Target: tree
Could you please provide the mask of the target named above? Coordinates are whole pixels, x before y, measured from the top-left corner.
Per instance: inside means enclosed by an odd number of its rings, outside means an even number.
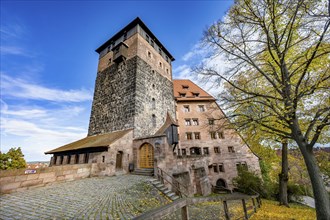
[[[330,16],[330,3],[325,0],[316,1],[300,0],[236,0],[224,19],[214,24],[205,32],[204,39],[207,45],[211,45],[214,52],[213,56],[221,56],[228,64],[225,73],[221,73],[215,68],[206,64],[197,69],[199,73],[207,77],[211,77],[224,86],[221,96],[227,116],[240,131],[252,126],[258,127],[262,132],[295,142],[301,151],[312,183],[317,215],[317,219],[330,219],[330,203],[313,150],[315,144],[321,142],[323,137],[329,137],[330,113],[330,38],[329,34]]]
[[[26,166],[26,162],[23,154],[20,147],[16,148],[10,148],[8,152],[6,153],[4,153],[0,152],[0,170],[18,169],[27,167]]]

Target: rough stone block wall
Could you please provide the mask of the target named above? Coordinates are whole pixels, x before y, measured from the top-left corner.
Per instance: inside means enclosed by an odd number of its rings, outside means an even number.
[[[19,191],[23,191],[31,188],[43,186],[51,184],[58,182],[66,181],[70,181],[84,178],[89,177],[91,173],[91,164],[77,164],[75,165],[55,166],[51,167],[36,169],[37,172],[34,174],[25,174],[25,169],[9,170],[5,170],[0,172],[0,193],[10,193]]]
[[[101,72],[99,72],[96,79],[93,103],[89,126],[88,135],[92,135],[133,128],[134,118],[135,92],[136,64],[136,59],[130,59],[119,64],[113,64]]]
[[[173,91],[173,84],[170,80],[159,73],[155,70],[147,63],[142,59],[138,57],[135,58],[137,62],[136,85],[135,109],[134,128],[134,137],[140,137],[145,136],[152,135],[164,124],[166,117],[166,113],[169,112],[173,119],[175,116],[175,107]],[[154,126],[153,122],[152,115],[154,115],[156,120],[156,125]]]

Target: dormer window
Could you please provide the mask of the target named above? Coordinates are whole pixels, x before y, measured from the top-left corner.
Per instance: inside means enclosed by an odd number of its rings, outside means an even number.
[[[189,87],[188,85],[182,85],[182,88],[186,90],[190,88]]]
[[[195,92],[194,92],[191,94],[195,97],[199,97],[199,93]]]
[[[185,97],[186,95],[186,93],[179,93],[180,97]]]

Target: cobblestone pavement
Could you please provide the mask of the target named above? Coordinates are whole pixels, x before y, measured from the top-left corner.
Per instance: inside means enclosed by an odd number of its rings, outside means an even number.
[[[146,211],[171,202],[161,195],[148,181],[150,177],[130,175],[121,175],[123,176],[90,178],[63,183],[59,183],[54,185],[32,189],[26,191],[2,195],[0,197],[0,219],[72,219],[130,219],[135,216],[137,216]]]

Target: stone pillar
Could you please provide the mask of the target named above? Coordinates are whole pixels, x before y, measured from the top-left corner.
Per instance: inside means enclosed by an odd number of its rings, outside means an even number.
[[[85,159],[85,154],[79,154],[79,164],[83,164]]]
[[[49,163],[50,168],[52,166],[54,166],[54,156],[52,156],[50,160],[50,165]]]
[[[61,162],[61,156],[56,156],[56,165],[62,165],[60,164]],[[55,157],[55,156],[54,155],[54,157]]]
[[[63,158],[62,166],[63,165],[69,164],[68,163],[68,155],[65,155]]]

